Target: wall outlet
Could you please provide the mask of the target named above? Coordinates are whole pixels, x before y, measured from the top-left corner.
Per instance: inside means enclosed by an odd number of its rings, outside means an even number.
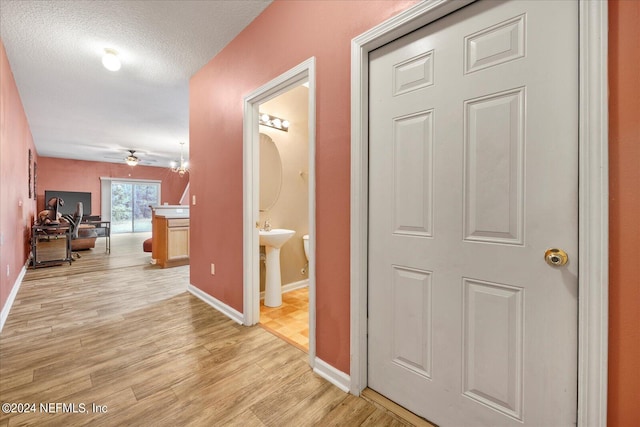
[[[192,205],[196,205],[196,195],[192,195]]]
[[[211,275],[215,275],[215,264],[213,263],[211,263]]]

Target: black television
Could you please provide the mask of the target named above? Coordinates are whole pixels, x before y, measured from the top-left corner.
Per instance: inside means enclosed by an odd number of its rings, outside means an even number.
[[[57,197],[64,200],[64,205],[59,207],[58,212],[62,214],[68,214],[72,215],[75,214],[77,202],[83,202],[83,217],[90,216],[92,211],[91,206],[91,192],[79,192],[63,191],[45,190],[45,209],[48,201],[52,198]]]

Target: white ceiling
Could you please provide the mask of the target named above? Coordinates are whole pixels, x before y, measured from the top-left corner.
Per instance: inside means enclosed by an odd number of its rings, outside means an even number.
[[[189,119],[188,84],[190,77],[211,59],[269,5],[271,0],[222,0],[176,1],[166,0],[82,1],[0,0],[0,32],[30,126],[38,154],[42,156],[121,163],[130,149],[135,150],[142,164],[165,167],[180,157],[180,140],[185,142],[185,158],[188,158]],[[100,62],[105,48],[112,48],[118,51],[123,67],[117,72],[107,71]]]

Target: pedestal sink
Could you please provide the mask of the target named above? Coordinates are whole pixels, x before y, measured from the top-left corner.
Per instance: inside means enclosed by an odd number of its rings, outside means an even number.
[[[295,230],[281,229],[273,229],[269,231],[263,230],[259,230],[259,244],[265,246],[266,258],[266,270],[265,293],[264,305],[270,307],[279,307],[282,303],[281,279],[280,260],[280,248],[295,234]]]

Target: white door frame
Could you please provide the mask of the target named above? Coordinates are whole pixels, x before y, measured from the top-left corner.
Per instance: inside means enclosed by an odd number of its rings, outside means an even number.
[[[606,426],[607,414],[608,298],[608,159],[607,56],[608,4],[599,0],[580,0],[579,6],[579,238],[578,365],[578,426]],[[351,285],[351,362],[350,367],[351,393],[358,395],[367,385],[368,209],[368,53],[476,0],[428,0],[412,7],[352,40],[351,53]]]
[[[316,347],[315,321],[316,315],[315,291],[316,287],[315,272],[315,120],[315,57],[312,57],[257,89],[244,97],[243,130],[243,198],[244,202],[243,221],[243,325],[250,326],[258,324],[260,315],[259,233],[256,224],[259,220],[259,105],[284,93],[305,82],[309,83],[308,102],[308,142],[309,146],[308,171],[309,198],[308,202],[309,218],[309,353],[310,366],[314,366]]]

